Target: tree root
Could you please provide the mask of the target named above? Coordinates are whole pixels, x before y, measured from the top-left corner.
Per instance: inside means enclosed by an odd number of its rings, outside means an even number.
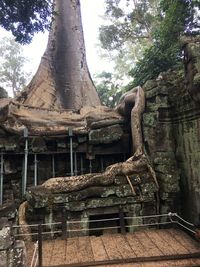
[[[62,177],[52,178],[43,183],[42,187],[49,190],[52,194],[57,193],[69,193],[89,188],[93,186],[105,186],[113,184],[116,176],[123,175],[127,178],[127,182],[128,182],[134,195],[135,195],[135,191],[128,176],[134,175],[137,176],[141,176],[148,173],[149,177],[151,177],[156,186],[158,191],[159,186],[156,177],[156,175],[144,150],[142,135],[141,122],[142,114],[144,110],[145,106],[145,98],[143,90],[141,87],[138,87],[125,94],[122,98],[116,110],[121,114],[131,117],[131,126],[133,149],[134,155],[124,162],[117,163],[110,166],[102,173],[79,175],[81,176],[66,177]],[[27,206],[27,202],[24,202],[20,207],[19,214],[20,218],[19,223],[26,224],[25,219],[25,209]],[[25,228],[25,231],[28,231],[28,228]],[[130,105],[132,107],[130,110]]]
[[[24,241],[31,242],[32,240],[31,235],[30,237],[31,230],[27,223],[26,218],[26,210],[28,207],[28,202],[26,201],[22,203],[19,208],[18,213],[18,220],[19,224],[21,227],[19,229],[20,234],[23,234],[23,239]]]

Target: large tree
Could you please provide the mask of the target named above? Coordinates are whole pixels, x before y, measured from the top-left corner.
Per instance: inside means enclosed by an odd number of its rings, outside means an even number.
[[[134,47],[133,52],[136,48],[137,53],[129,53],[130,57],[136,64],[132,64],[132,70],[130,73],[134,80],[130,87],[143,84],[146,80],[154,78],[161,72],[178,65],[181,60],[181,54],[180,35],[185,34],[189,35],[199,33],[199,14],[200,2],[197,0],[136,0],[132,1],[126,0],[106,0],[106,13],[109,19],[109,23],[100,28],[100,40],[103,48],[109,51],[117,50],[117,55],[119,55],[118,51],[122,50],[121,54],[123,55],[125,50],[127,51],[127,44],[129,41],[130,47]]]
[[[0,45],[0,83],[8,90],[9,88],[12,92],[13,96],[16,96],[17,92],[22,89],[25,85],[27,81],[28,76],[28,72],[25,71],[25,64],[28,60],[23,56],[23,52],[22,47],[20,44],[15,42],[13,38],[9,38],[5,37],[1,40]]]
[[[86,61],[86,55],[82,28],[80,8],[80,1],[74,0],[56,0],[54,7],[55,15],[49,35],[48,45],[44,54],[37,72],[26,89],[17,99],[21,103],[32,106],[50,108],[79,110],[84,106],[93,106],[100,105],[100,101],[93,83],[90,77]]]
[[[150,47],[153,43],[153,33],[157,27],[159,23],[159,0],[136,0],[132,1],[126,0],[105,0],[105,17],[104,24],[100,27],[99,32],[99,39],[102,47],[104,51],[108,51],[109,56],[113,58],[116,64],[116,66],[120,65],[119,61],[124,60],[123,65],[128,65],[129,69],[126,69],[127,73],[133,65],[141,56],[146,48]],[[126,63],[129,61],[129,64]]]
[[[120,78],[122,77],[116,77],[111,73],[103,71],[102,73],[98,74],[94,77],[94,80],[98,94],[101,100],[102,104],[108,107],[114,108],[117,104],[118,103],[120,98],[123,93],[123,85],[121,80]]]
[[[12,32],[12,33],[15,38],[15,40],[23,44],[30,43],[35,33],[48,29],[50,24],[52,11],[52,0],[0,0],[0,25],[8,31]]]

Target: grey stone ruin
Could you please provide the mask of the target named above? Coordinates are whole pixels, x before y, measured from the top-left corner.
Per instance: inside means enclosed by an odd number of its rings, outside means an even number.
[[[25,245],[24,241],[20,240],[15,240],[15,239],[12,232],[12,228],[7,218],[1,218],[0,221],[0,267],[25,267],[26,265],[26,252]]]

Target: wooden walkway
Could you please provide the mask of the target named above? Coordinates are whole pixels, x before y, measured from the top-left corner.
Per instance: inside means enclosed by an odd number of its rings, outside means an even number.
[[[77,266],[75,267],[84,266],[130,266],[136,267],[150,266],[154,267],[159,266],[182,266],[200,266],[200,244],[185,233],[179,230],[172,229],[166,230],[147,230],[130,233],[123,235],[119,234],[105,235],[97,237],[91,236],[69,238],[65,240],[43,241],[43,266],[47,267],[52,266]]]

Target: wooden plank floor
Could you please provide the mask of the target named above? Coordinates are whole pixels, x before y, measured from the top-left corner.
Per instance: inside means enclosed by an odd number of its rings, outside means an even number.
[[[196,241],[180,230],[171,229],[169,230],[147,230],[130,233],[124,235],[118,234],[109,234],[97,237],[93,236],[79,237],[70,238],[63,240],[43,241],[43,266],[47,267],[52,266],[66,266],[70,264],[75,264],[75,266],[81,266],[82,263],[92,262],[120,260],[121,264],[113,264],[106,263],[106,265],[99,265],[105,267],[109,266],[140,267],[146,266],[150,267],[165,266],[200,266],[200,258],[192,258],[192,253],[200,253],[200,244]],[[148,260],[148,262],[123,263],[123,261],[140,258],[154,257],[170,255],[183,255],[188,254],[191,258],[187,259],[179,259],[160,261],[154,261]],[[87,265],[91,267],[95,265]]]

